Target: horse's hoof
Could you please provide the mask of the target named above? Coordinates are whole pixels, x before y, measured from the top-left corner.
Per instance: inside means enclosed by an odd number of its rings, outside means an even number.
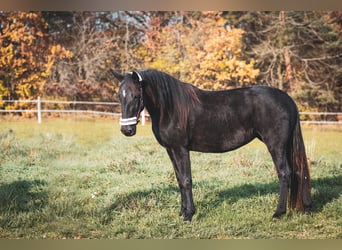
[[[312,213],[311,208],[305,208],[304,210],[304,214],[310,216],[312,216]]]
[[[272,221],[276,222],[276,221],[280,220],[280,217],[277,217],[273,216],[272,219]]]
[[[189,224],[192,220],[193,214],[195,213],[186,213],[186,211],[183,215],[184,219],[184,222],[189,222]]]
[[[275,215],[272,216],[272,220],[275,221],[281,220],[279,219],[286,213],[284,212],[280,212],[282,213],[277,212],[273,214]]]
[[[191,222],[192,220],[192,218],[195,213],[195,209],[191,209],[187,210],[187,209],[182,207],[179,213],[179,216],[182,217],[183,217],[184,222]]]
[[[192,219],[192,216],[184,216],[184,222],[187,223],[191,223]]]

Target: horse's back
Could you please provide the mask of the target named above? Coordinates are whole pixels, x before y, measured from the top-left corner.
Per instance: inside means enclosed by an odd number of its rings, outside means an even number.
[[[260,116],[263,118],[269,117],[280,118],[277,116],[285,116],[296,113],[297,109],[295,104],[291,97],[284,92],[278,89],[265,86],[253,86],[251,87],[240,88],[224,91],[206,91],[201,94],[201,108],[203,112],[207,112],[209,116],[215,112],[216,112],[223,117],[221,118],[226,120],[230,118],[235,119]]]

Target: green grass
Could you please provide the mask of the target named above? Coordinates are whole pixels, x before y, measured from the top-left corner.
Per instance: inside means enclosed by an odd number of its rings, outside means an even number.
[[[320,239],[342,238],[342,131],[317,128],[305,128],[304,137],[308,155],[312,163],[311,172],[313,187],[314,214],[310,217],[291,210],[280,221],[274,222],[270,219],[277,205],[278,191],[278,182],[271,159],[265,147],[258,140],[238,150],[223,154],[213,154],[191,153],[194,188],[194,199],[197,210],[192,223],[184,223],[178,215],[180,197],[170,161],[164,149],[158,145],[151,132],[150,126],[139,126],[137,135],[129,139],[120,134],[116,120],[54,119],[45,121],[39,125],[34,120],[11,121],[0,121],[0,238],[7,238],[147,238],[240,238],[277,239],[281,238]]]

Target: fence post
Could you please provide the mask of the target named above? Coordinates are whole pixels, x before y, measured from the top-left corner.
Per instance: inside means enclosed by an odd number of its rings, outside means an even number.
[[[145,125],[145,109],[144,109],[141,114],[142,118],[142,125]]]
[[[37,103],[37,111],[38,123],[41,124],[42,122],[41,107],[41,103],[40,96],[38,96]]]

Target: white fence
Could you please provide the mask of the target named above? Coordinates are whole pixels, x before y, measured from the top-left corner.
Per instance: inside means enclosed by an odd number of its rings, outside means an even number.
[[[319,116],[324,116],[325,118],[331,116],[336,116],[342,118],[342,112],[300,112],[300,115],[304,115]],[[338,125],[342,125],[342,120],[332,121],[324,119],[325,120],[318,120],[320,121],[314,120],[301,120],[301,123],[306,124],[323,124]]]
[[[73,105],[74,107],[82,105],[120,106],[120,103],[116,102],[101,102],[79,101],[63,101],[45,100],[41,100],[39,96],[36,100],[6,100],[0,101],[0,103],[34,103],[36,107],[35,109],[18,109],[12,110],[0,109],[0,113],[37,113],[37,117],[38,123],[42,123],[42,113],[63,113],[86,114],[107,116],[120,117],[120,113],[93,110],[85,109],[44,109],[43,105],[46,104],[69,105]],[[302,120],[301,123],[306,124],[319,124],[342,125],[342,121],[338,120],[331,120],[326,118],[328,117],[335,116],[342,117],[342,112],[300,112],[301,115],[318,116],[324,117],[320,120]],[[145,124],[145,119],[148,115],[143,111],[141,115],[142,126]]]
[[[36,100],[4,100],[0,101],[0,103],[32,103],[36,104],[36,109],[0,109],[0,113],[37,113],[37,117],[38,123],[42,123],[42,113],[58,113],[81,114],[100,115],[105,116],[120,117],[121,113],[94,110],[84,109],[44,109],[43,104],[71,105],[75,106],[86,105],[90,105],[113,106],[118,106],[121,104],[117,102],[104,102],[82,101],[64,101],[46,100],[42,100],[39,96]],[[145,124],[146,118],[145,120],[146,115],[144,111],[140,113],[142,117],[141,121],[143,126]]]

